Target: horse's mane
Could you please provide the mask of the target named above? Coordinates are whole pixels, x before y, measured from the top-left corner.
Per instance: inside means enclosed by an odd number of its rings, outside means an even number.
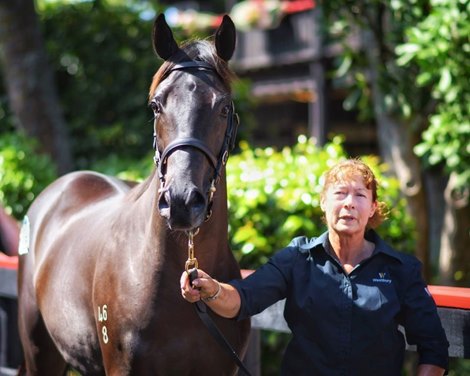
[[[161,82],[176,64],[190,60],[201,61],[209,64],[214,67],[229,92],[231,91],[231,84],[235,77],[234,73],[228,66],[227,62],[218,57],[213,42],[206,40],[193,40],[185,43],[180,47],[180,50],[163,63],[154,76],[149,91],[149,99],[152,99],[156,89]]]

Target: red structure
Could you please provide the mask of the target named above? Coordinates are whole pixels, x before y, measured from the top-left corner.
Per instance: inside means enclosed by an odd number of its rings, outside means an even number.
[[[7,269],[12,270],[10,269],[16,270],[18,265],[18,257],[16,256],[7,256],[4,254],[0,252],[0,269]]]
[[[453,287],[445,286],[429,286],[429,289],[434,299],[437,306],[440,307],[454,308],[461,309],[470,310],[470,288]]]

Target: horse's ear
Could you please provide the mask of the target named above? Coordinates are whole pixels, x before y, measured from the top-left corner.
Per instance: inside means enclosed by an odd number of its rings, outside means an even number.
[[[228,15],[224,15],[222,22],[215,34],[215,43],[217,54],[221,59],[228,62],[231,58],[235,49],[236,39],[236,31],[234,23]]]
[[[153,27],[153,33],[152,37],[154,50],[162,59],[166,60],[168,59],[179,50],[179,48],[173,36],[173,34],[165,19],[163,12],[155,20]]]

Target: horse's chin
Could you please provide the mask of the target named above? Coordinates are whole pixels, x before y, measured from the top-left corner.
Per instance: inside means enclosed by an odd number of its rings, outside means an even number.
[[[180,231],[187,232],[194,231],[201,226],[200,225],[187,225],[189,226],[181,225],[176,225],[169,223],[167,223],[170,230],[173,231]]]
[[[187,232],[195,230],[203,224],[204,220],[204,216],[200,215],[195,218],[191,218],[188,215],[184,216],[169,215],[169,211],[164,211],[160,210],[160,215],[164,218],[169,229],[173,231],[183,231]]]

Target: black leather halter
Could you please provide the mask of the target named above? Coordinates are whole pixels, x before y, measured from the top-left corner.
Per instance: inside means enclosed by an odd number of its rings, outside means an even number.
[[[233,150],[235,143],[236,135],[239,123],[239,119],[232,100],[230,109],[227,118],[227,125],[223,145],[217,157],[211,152],[210,148],[205,145],[203,141],[192,137],[187,137],[174,140],[167,145],[161,154],[158,149],[156,134],[154,131],[154,140],[153,144],[155,152],[154,161],[157,167],[159,178],[162,184],[160,189],[164,189],[165,185],[166,168],[168,157],[176,150],[189,147],[194,148],[203,153],[210,163],[214,170],[214,175],[211,184],[211,188],[209,192],[209,198],[207,220],[211,214],[212,200],[215,187],[219,180],[221,170],[228,160],[229,152]],[[206,62],[192,60],[176,64],[167,72],[165,77],[169,75],[172,71],[197,70],[211,71],[218,74],[214,67]]]

